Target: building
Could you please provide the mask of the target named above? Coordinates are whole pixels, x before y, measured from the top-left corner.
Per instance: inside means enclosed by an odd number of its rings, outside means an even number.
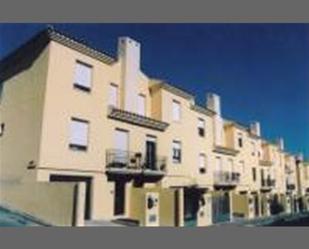
[[[90,220],[118,220],[146,226],[205,226],[215,223],[232,221],[235,217],[252,218],[271,215],[271,200],[276,193],[281,203],[289,197],[296,199],[297,188],[290,188],[297,180],[295,157],[285,154],[282,140],[278,145],[267,142],[261,136],[260,126],[257,121],[248,127],[222,117],[220,96],[212,93],[208,94],[204,106],[197,105],[191,94],[163,80],[150,78],[141,69],[141,44],[127,37],[119,38],[117,58],[113,58],[51,28],[41,32],[2,61],[0,65],[1,76],[0,115],[1,132],[0,143],[0,160],[2,188],[0,201],[55,225],[84,225]],[[284,164],[294,170],[291,176],[285,171]]]

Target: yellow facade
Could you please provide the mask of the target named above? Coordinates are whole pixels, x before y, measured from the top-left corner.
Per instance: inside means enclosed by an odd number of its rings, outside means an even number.
[[[1,63],[10,65],[2,87],[0,107],[0,123],[5,123],[5,129],[0,139],[0,181],[18,182],[20,186],[37,183],[36,188],[44,183],[74,186],[69,182],[76,182],[80,184],[75,203],[68,203],[63,197],[50,191],[50,201],[58,201],[62,205],[69,205],[68,210],[76,204],[74,221],[70,213],[60,221],[53,216],[48,216],[40,210],[31,209],[31,214],[45,218],[50,223],[61,225],[73,224],[82,225],[89,220],[128,220],[143,226],[206,226],[215,223],[229,221],[236,217],[251,218],[270,214],[269,200],[275,194],[294,197],[305,195],[304,191],[309,185],[298,187],[296,156],[286,154],[282,144],[272,144],[261,138],[260,131],[221,117],[219,96],[213,95],[205,106],[196,105],[193,96],[185,91],[160,80],[151,78],[140,70],[140,44],[129,38],[120,38],[118,59],[114,59],[81,44],[53,30],[47,30],[32,42],[33,46],[41,48],[33,58],[25,52],[25,57],[29,56],[29,61],[24,68],[16,71],[8,58]],[[70,147],[71,120],[81,120],[87,124],[87,148],[82,150]],[[91,69],[91,84],[89,89],[78,89],[74,84],[76,66],[79,62]],[[11,194],[7,196],[5,205],[15,204],[15,208],[25,209]],[[299,176],[307,185],[306,171],[302,169]],[[115,90],[113,97],[114,107],[110,107],[111,87]],[[119,149],[119,140],[127,147],[124,151]],[[65,193],[75,192],[69,186]],[[22,46],[18,53],[25,51]],[[287,177],[290,182],[287,190]],[[264,177],[269,176],[269,181]]]

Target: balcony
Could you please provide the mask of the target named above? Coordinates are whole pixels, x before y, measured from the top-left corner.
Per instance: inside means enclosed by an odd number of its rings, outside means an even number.
[[[236,156],[239,152],[238,150],[228,147],[224,146],[215,145],[213,149],[213,152],[227,155]]]
[[[261,190],[268,191],[269,191],[274,187],[275,187],[276,182],[275,179],[268,178],[264,179],[266,178],[262,179],[261,180]]]
[[[110,174],[127,175],[139,175],[158,176],[162,176],[166,174],[166,157],[158,156],[154,157],[148,157],[142,153],[126,151],[114,149],[111,149],[106,151],[106,172]]]
[[[286,188],[288,191],[292,191],[296,189],[296,188],[295,184],[289,183],[286,184]]]
[[[168,123],[164,122],[131,112],[119,109],[115,107],[109,105],[108,110],[108,117],[117,120],[144,127],[160,131],[165,131],[165,130],[169,125]]]
[[[236,186],[240,181],[240,173],[227,171],[218,171],[214,172],[214,185],[219,186]]]
[[[273,162],[269,160],[265,159],[261,159],[263,160],[259,160],[259,164],[262,166],[269,166],[269,167],[273,165]]]

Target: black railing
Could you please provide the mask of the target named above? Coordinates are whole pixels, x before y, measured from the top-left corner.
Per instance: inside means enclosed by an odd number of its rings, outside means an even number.
[[[214,183],[218,185],[237,185],[240,181],[240,173],[236,172],[224,171],[215,171],[214,174]]]
[[[287,190],[295,190],[296,188],[295,184],[293,184],[287,183],[286,186]]]
[[[275,187],[276,182],[275,179],[268,178],[264,179],[266,178],[263,179],[263,177],[261,181],[261,186],[264,187]]]
[[[127,171],[144,172],[159,172],[166,173],[166,157],[160,156],[151,157],[139,152],[134,152],[115,149],[110,149],[106,151],[106,166],[107,170],[114,170],[112,169],[119,170]]]
[[[139,126],[146,127],[152,129],[161,131],[165,131],[169,124],[165,122],[155,119],[138,114],[124,110],[112,106],[108,106],[108,117],[114,119],[132,124]]]

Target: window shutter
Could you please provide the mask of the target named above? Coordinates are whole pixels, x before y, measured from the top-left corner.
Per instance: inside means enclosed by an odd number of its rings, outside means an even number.
[[[178,121],[180,120],[181,110],[180,103],[176,101],[173,101],[172,107],[173,111],[172,116],[173,114],[173,119],[174,121]]]
[[[88,142],[88,123],[84,121],[81,121],[73,119],[71,120],[70,135],[70,144],[75,145],[83,146],[87,146]]]
[[[112,106],[117,107],[118,105],[118,87],[115,85],[111,84],[110,86],[109,97],[109,105]]]
[[[205,125],[205,123],[203,119],[199,119],[198,122],[198,128],[204,129]]]
[[[146,114],[146,106],[145,108],[146,102],[145,104],[146,99],[145,96],[141,95],[138,95],[137,108],[137,113],[140,115],[145,116]]]
[[[81,86],[85,88],[90,89],[91,87],[91,75],[92,67],[79,62],[77,62],[75,68],[75,73],[74,84]]]
[[[87,146],[88,142],[88,123],[83,121],[80,121],[72,119],[71,121],[70,134],[70,144],[75,145],[83,146]]]

